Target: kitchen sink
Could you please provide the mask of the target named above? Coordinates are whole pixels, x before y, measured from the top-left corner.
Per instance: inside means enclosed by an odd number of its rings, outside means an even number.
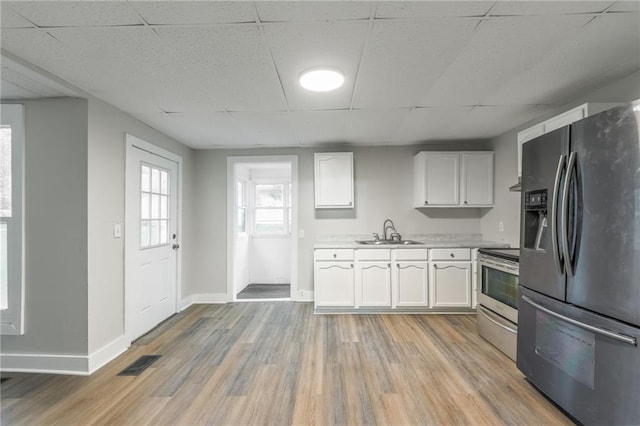
[[[389,240],[359,240],[355,243],[366,245],[406,245],[423,244],[419,242],[412,240],[403,240],[399,241]]]

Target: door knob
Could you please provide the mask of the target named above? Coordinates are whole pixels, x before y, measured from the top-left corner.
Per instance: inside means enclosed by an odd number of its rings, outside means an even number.
[[[174,244],[176,243],[172,244],[172,249],[176,250],[180,248],[180,245],[178,244]]]

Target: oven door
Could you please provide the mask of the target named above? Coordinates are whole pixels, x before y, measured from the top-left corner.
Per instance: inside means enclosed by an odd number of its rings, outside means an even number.
[[[478,260],[480,285],[479,284],[478,300],[481,305],[511,321],[516,324],[518,323],[518,313],[517,309],[518,293],[518,265],[514,262],[510,262],[484,255],[480,255]]]

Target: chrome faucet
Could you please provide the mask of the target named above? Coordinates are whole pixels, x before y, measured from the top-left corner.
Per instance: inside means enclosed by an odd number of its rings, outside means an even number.
[[[401,236],[395,228],[395,226],[392,220],[390,219],[386,219],[383,224],[383,238],[384,240],[388,240],[390,239],[400,241],[401,237]],[[387,233],[387,230],[390,229],[393,231],[388,237]]]

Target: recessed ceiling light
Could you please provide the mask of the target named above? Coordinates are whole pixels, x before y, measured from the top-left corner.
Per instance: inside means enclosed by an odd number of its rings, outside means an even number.
[[[344,76],[339,70],[328,68],[316,68],[304,72],[300,77],[299,81],[301,86],[306,89],[312,91],[321,92],[332,91],[342,86],[344,82]]]

